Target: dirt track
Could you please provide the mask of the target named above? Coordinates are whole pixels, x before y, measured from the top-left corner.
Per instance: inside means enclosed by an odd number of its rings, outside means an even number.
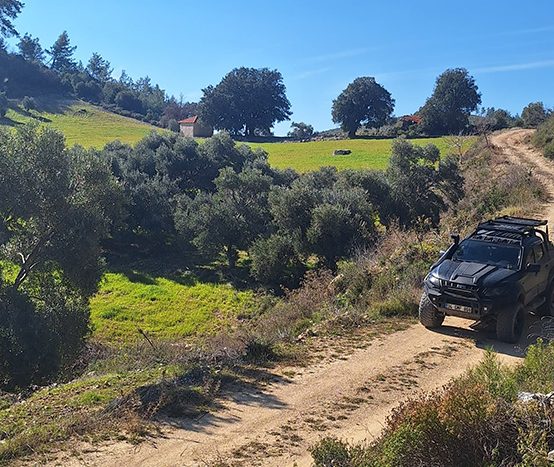
[[[111,444],[77,458],[61,458],[58,462],[64,465],[141,466],[185,466],[208,465],[224,461],[232,465],[265,465],[269,466],[310,465],[309,447],[321,437],[331,435],[355,441],[370,439],[378,434],[387,415],[398,402],[418,393],[438,388],[480,360],[486,347],[493,346],[504,361],[517,361],[525,345],[511,346],[493,341],[491,337],[468,328],[468,322],[448,317],[441,332],[430,332],[419,325],[373,340],[367,347],[354,350],[350,355],[327,360],[315,366],[299,369],[294,376],[275,375],[271,382],[264,386],[234,394],[221,402],[222,408],[197,420],[184,422],[167,430],[166,436],[136,447],[123,443]],[[518,159],[532,170],[539,172],[554,199],[554,168],[524,142],[530,132],[526,130],[513,130],[493,136],[492,142],[505,158]],[[550,220],[554,224],[554,203],[544,209]]]

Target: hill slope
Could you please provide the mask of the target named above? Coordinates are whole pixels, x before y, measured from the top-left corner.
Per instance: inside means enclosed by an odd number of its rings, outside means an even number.
[[[47,99],[37,99],[38,110],[25,111],[21,107],[13,105],[8,111],[5,118],[0,119],[0,126],[14,126],[30,122],[36,122],[40,124],[46,124],[64,133],[69,146],[77,144],[87,147],[101,148],[107,143],[119,139],[122,143],[134,144],[152,131],[165,131],[134,119],[115,114],[98,107],[82,101]]]

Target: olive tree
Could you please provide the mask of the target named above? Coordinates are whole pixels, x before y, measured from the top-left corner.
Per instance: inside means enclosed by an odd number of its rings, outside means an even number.
[[[121,214],[121,201],[120,190],[107,165],[101,161],[97,153],[77,147],[71,150],[66,149],[62,135],[50,129],[25,126],[15,131],[0,131],[0,258],[4,267],[9,267],[13,272],[0,286],[0,302],[7,313],[0,318],[0,348],[3,364],[0,368],[0,380],[8,384],[20,384],[44,379],[71,361],[79,350],[88,331],[88,298],[96,289],[102,271],[101,240],[109,235],[112,222]]]

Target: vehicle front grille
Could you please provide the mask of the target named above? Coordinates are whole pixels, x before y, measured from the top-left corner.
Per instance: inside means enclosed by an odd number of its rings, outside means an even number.
[[[471,291],[477,291],[479,287],[475,285],[463,284],[442,280],[441,285],[446,288],[455,290],[460,291],[464,290]]]
[[[473,285],[461,284],[443,280],[441,282],[443,293],[448,296],[455,298],[464,300],[477,301],[479,297],[478,296],[478,287]]]

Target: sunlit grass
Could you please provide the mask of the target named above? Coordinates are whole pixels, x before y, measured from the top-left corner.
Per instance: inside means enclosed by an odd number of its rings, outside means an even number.
[[[166,131],[134,119],[125,117],[81,101],[74,101],[65,105],[61,105],[60,112],[41,112],[34,110],[26,112],[19,108],[15,110],[12,108],[8,110],[4,123],[14,126],[25,123],[34,122],[43,125],[47,125],[60,131],[65,135],[68,146],[78,144],[87,148],[93,147],[100,149],[107,143],[116,140],[129,144],[135,144],[152,131]]]
[[[189,283],[179,278],[153,277],[140,274],[106,273],[103,278],[99,292],[91,299],[91,319],[96,337],[113,341],[131,341],[140,337],[139,328],[155,338],[176,338],[211,333],[223,327],[229,327],[236,323],[236,317],[249,315],[255,308],[255,294],[251,291],[237,291],[232,285],[193,281]]]
[[[247,143],[254,148],[259,147],[265,150],[269,155],[269,161],[272,166],[279,168],[292,168],[302,172],[315,170],[323,166],[332,166],[342,169],[384,169],[388,166],[388,162],[391,154],[392,139],[347,139],[345,140],[337,140],[301,142],[251,143]],[[438,138],[426,138],[410,139],[412,143],[419,145],[433,144],[437,146],[443,156],[454,150],[449,147],[448,140],[445,136]],[[351,155],[333,156],[333,151],[337,149],[348,149],[352,151]],[[467,137],[467,149],[475,141],[475,137]]]

